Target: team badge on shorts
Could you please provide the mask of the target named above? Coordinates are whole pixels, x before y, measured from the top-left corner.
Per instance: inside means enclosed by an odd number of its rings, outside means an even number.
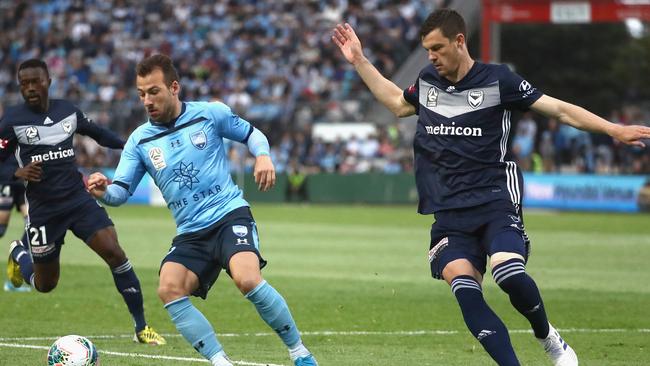
[[[207,143],[207,137],[204,131],[200,130],[191,134],[190,137],[192,143],[196,148],[201,150],[205,148]]]
[[[233,225],[232,227],[233,233],[239,237],[245,237],[248,233],[248,229],[246,226],[242,225]]]

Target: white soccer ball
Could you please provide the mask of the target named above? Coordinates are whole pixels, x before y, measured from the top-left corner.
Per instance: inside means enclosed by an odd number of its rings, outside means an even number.
[[[99,358],[97,350],[93,343],[85,337],[76,335],[67,335],[56,340],[49,350],[47,360],[49,366],[99,366]]]

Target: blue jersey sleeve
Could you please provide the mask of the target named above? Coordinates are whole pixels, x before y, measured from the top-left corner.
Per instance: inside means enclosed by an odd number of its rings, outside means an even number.
[[[127,190],[131,194],[133,193],[142,178],[146,172],[146,168],[140,157],[136,147],[138,143],[135,137],[136,133],[133,133],[127,141],[122,152],[121,157],[113,178],[113,184],[118,185]]]
[[[239,142],[245,143],[250,135],[253,131],[253,126],[247,121],[234,114],[228,106],[222,103],[216,102],[212,103],[209,103],[209,107],[210,116],[212,117],[219,135],[228,139]]]
[[[499,83],[502,103],[509,109],[513,109],[526,110],[538,99],[543,95],[543,93],[520,76],[509,69],[507,65],[499,65]]]

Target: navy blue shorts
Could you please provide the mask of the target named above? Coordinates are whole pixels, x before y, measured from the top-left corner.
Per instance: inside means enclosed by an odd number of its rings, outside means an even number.
[[[208,292],[217,279],[222,269],[226,270],[229,275],[229,262],[232,256],[239,252],[253,252],[257,254],[262,269],[267,263],[261,256],[259,250],[259,241],[255,222],[251,213],[249,207],[241,207],[232,211],[213,225],[195,232],[180,234],[173,239],[170,250],[162,261],[161,265],[167,262],[172,262],[181,264],[197,275],[199,282],[199,287],[191,294],[205,299]]]
[[[0,184],[0,211],[8,211],[15,207],[17,211],[20,211],[20,207],[25,203],[25,186],[21,183],[11,183],[9,184]]]
[[[441,211],[436,213],[436,222],[432,225],[429,252],[429,259],[432,276],[437,279],[442,279],[442,272],[446,265],[454,260],[463,258],[469,260],[477,270],[484,274],[486,270],[487,257],[498,252],[511,252],[521,254],[527,261],[530,251],[530,243],[524,229],[523,219],[520,207],[516,207],[509,201],[499,200],[475,207],[462,209]]]
[[[55,261],[60,256],[61,247],[64,243],[65,234],[68,229],[72,231],[75,236],[87,243],[92,236],[98,231],[104,228],[114,225],[104,208],[94,199],[89,194],[80,204],[62,212],[47,216],[39,216],[37,212],[30,212],[28,223],[26,227],[29,239],[29,245],[32,256],[35,263],[45,263]]]

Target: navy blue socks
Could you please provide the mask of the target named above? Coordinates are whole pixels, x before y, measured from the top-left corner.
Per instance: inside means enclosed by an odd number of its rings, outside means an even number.
[[[549,324],[539,290],[534,281],[525,271],[524,261],[516,258],[501,263],[493,268],[492,273],[496,283],[508,294],[512,304],[530,323],[536,337],[542,339],[546,338],[549,332]]]
[[[460,306],[463,317],[467,326],[470,331],[479,341],[483,347],[494,360],[501,366],[520,366],[511,344],[507,329],[503,323],[487,304],[483,298],[481,286],[472,276],[458,276],[453,279],[451,283],[451,288]]]
[[[127,260],[125,263],[115,268],[111,269],[116,288],[122,296],[134,320],[136,333],[144,329],[146,325],[143,304],[143,298],[139,281],[132,267],[131,263]]]

